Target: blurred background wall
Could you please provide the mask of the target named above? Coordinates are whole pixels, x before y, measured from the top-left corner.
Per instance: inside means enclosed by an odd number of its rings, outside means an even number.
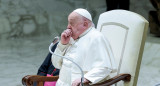
[[[88,9],[91,13],[95,24],[96,25],[98,20],[99,14],[106,11],[106,0],[0,0],[0,38],[6,39],[8,38],[27,37],[45,35],[54,35],[52,36],[59,35],[65,29],[66,29],[67,24],[67,20],[68,14],[72,11],[77,8],[84,8]],[[148,14],[149,10],[153,9],[153,8],[150,3],[149,0],[130,0],[130,10],[138,13],[145,17],[147,20],[148,18]]]
[[[67,18],[70,12],[77,8],[85,8],[89,10],[92,14],[94,22],[97,23],[98,15],[106,10],[106,5],[105,0],[0,0],[0,38],[6,39],[7,38],[16,38],[36,36],[43,35],[54,35],[52,36],[59,35],[65,28],[66,30],[67,22]]]

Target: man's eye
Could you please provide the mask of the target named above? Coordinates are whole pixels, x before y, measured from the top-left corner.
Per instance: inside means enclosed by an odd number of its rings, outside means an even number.
[[[73,26],[75,24],[71,23],[69,24]]]

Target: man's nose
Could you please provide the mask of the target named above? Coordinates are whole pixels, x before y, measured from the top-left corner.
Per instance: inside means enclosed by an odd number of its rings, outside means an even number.
[[[68,24],[67,29],[71,29],[71,26],[69,25]]]

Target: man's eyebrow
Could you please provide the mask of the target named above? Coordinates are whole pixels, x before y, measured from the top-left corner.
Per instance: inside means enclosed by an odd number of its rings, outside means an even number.
[[[77,20],[75,19],[70,19],[70,22],[73,23]]]
[[[71,19],[69,20],[75,21],[75,19]]]

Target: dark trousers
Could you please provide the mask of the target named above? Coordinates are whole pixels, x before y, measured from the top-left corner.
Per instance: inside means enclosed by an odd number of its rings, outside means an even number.
[[[50,53],[49,52],[45,59],[41,65],[38,70],[37,75],[44,76],[46,76],[48,74],[52,74],[54,76],[59,75],[59,69],[56,69],[53,65],[51,60],[52,54]],[[56,48],[58,43],[56,43],[52,48],[53,53],[54,52]],[[37,86],[37,83],[35,82],[34,81],[33,86]]]
[[[107,10],[107,11],[116,9],[120,9],[129,10],[129,3],[130,5],[129,0],[106,0]]]

